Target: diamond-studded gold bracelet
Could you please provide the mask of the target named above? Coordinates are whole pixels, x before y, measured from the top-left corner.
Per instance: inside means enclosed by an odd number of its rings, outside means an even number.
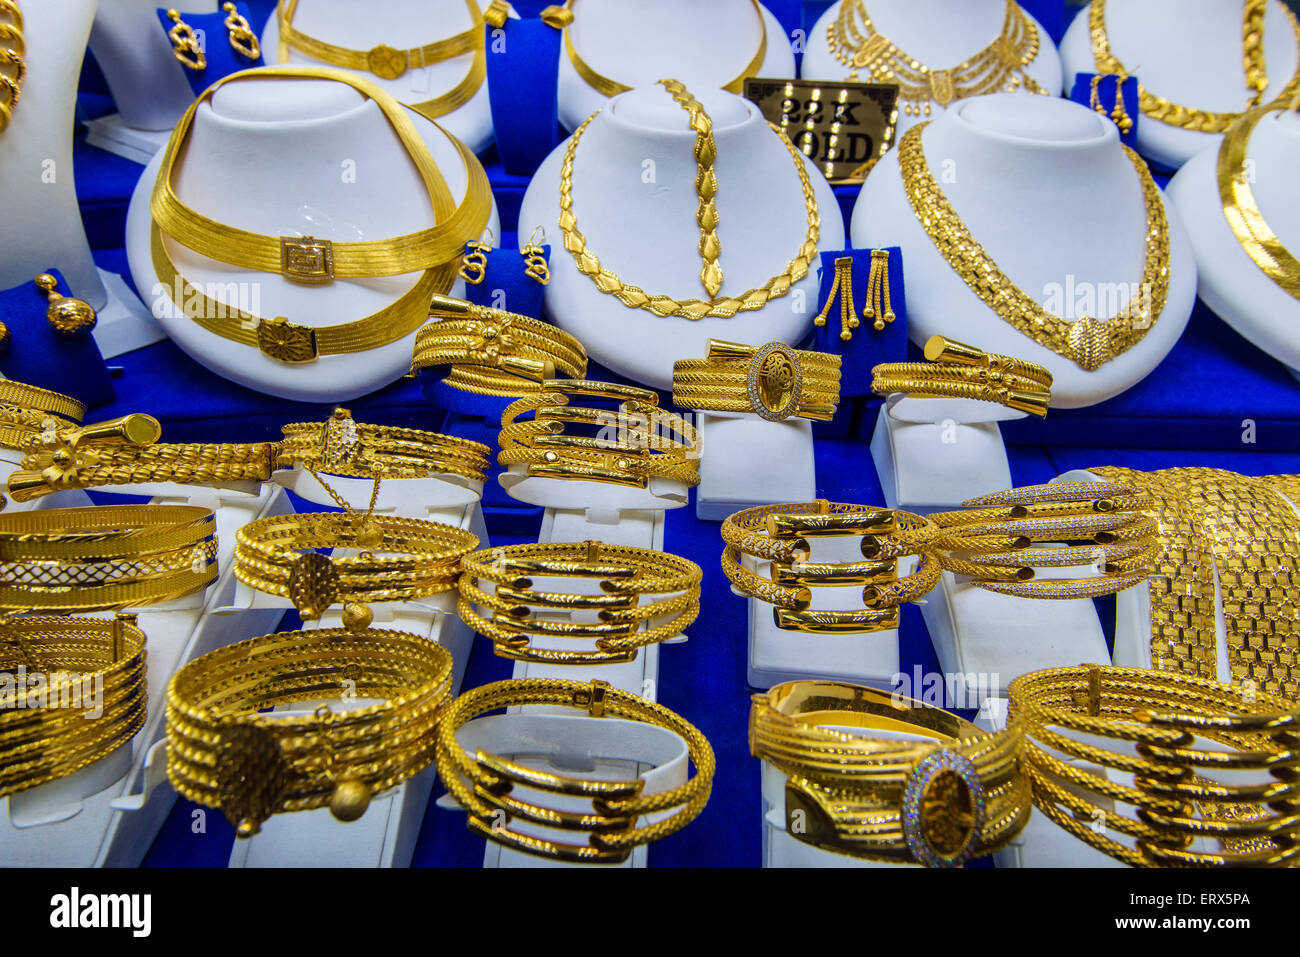
[[[706,359],[684,359],[675,361],[673,371],[673,402],[680,407],[723,412],[753,413],[773,422],[796,416],[823,421],[833,419],[839,399],[841,357],[832,354],[795,350],[781,342],[771,342],[759,347],[710,338]]]

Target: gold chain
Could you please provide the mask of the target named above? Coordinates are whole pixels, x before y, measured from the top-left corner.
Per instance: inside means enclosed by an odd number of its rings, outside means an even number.
[[[711,118],[703,106],[679,80],[668,79],[659,81],[673,97],[689,114],[691,128],[696,131],[695,156],[697,165],[696,190],[699,199],[697,220],[701,233],[699,251],[703,262],[700,278],[710,298],[716,297],[722,285],[723,271],[718,262],[720,251],[720,241],[717,234],[718,216],[715,199],[719,187],[714,166],[717,153],[716,142],[713,135]]]
[[[26,49],[23,31],[24,23],[22,14],[16,0],[0,0],[0,134],[8,128],[13,112],[20,99],[22,86],[26,73]]]

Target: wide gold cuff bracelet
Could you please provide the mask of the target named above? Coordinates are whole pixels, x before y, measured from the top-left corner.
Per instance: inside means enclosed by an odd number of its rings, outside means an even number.
[[[207,587],[217,578],[217,545],[214,513],[202,507],[173,505],[122,505],[41,510],[0,516],[0,609],[16,610],[83,611],[122,609],[176,599]]]
[[[469,814],[469,830],[505,846],[538,856],[574,862],[617,863],[626,860],[633,848],[673,834],[691,822],[708,802],[716,763],[710,743],[695,727],[667,708],[599,681],[588,683],[556,679],[522,679],[496,682],[465,692],[451,705],[438,730],[437,762],[440,779]],[[456,731],[474,718],[496,710],[528,705],[573,708],[597,718],[614,718],[650,724],[672,731],[685,741],[695,773],[684,785],[662,792],[643,796],[644,780],[602,780],[543,772],[480,750],[471,756],[457,740]],[[588,833],[586,844],[551,839],[512,827],[515,820],[552,830]],[[574,798],[591,799],[590,811],[570,811]],[[543,804],[547,795],[556,795],[563,810]],[[639,820],[654,813],[655,819],[645,822]]]
[[[789,776],[785,793],[787,833],[798,840],[829,850],[875,860],[924,864],[933,867],[955,867],[1004,846],[1026,824],[1032,807],[1029,783],[1019,766],[1020,728],[1014,724],[1004,732],[988,733],[947,711],[883,691],[838,682],[802,681],[781,684],[753,696],[749,736],[751,753]],[[923,736],[927,741],[901,740],[891,735],[899,732]]]
[[[146,713],[145,638],[132,615],[121,614],[115,619],[60,617],[0,618],[0,797],[48,783],[91,765],[127,743],[144,722]]]
[[[1061,828],[1106,854],[1132,866],[1296,866],[1300,861],[1300,714],[1295,703],[1278,696],[1175,673],[1095,665],[1039,671],[1014,679],[1009,687],[1010,713],[1025,728],[1024,764],[1033,784],[1034,804]]]
[[[774,618],[779,629],[815,634],[863,633],[898,628],[900,604],[919,600],[936,586],[942,570],[936,558],[926,552],[928,538],[934,530],[928,519],[897,510],[816,500],[812,502],[754,507],[731,515],[721,526],[725,546],[721,559],[723,571],[739,592],[774,606]],[[810,611],[814,588],[862,586],[863,611]],[[809,538],[859,537],[861,561],[831,563],[810,561],[812,550]],[[740,562],[744,555],[770,563],[770,577],[764,578]],[[901,579],[898,575],[898,558],[910,555],[921,557],[915,571]]]
[[[270,634],[226,646],[192,660],[175,673],[167,688],[167,775],[179,794],[205,806],[220,808],[242,837],[252,836],[271,814],[328,807],[337,819],[350,822],[362,816],[373,796],[417,774],[434,760],[435,729],[450,695],[452,660],[448,652],[433,640],[399,631],[371,630],[356,634],[340,628]],[[351,699],[379,699],[379,703],[350,707]],[[303,710],[269,711],[276,706],[296,704]],[[346,706],[337,710],[326,702],[338,699]]]
[[[680,416],[658,408],[658,393],[634,387],[586,380],[546,380],[538,392],[516,400],[503,411],[498,462],[503,466],[528,465],[528,476],[580,480],[647,488],[652,477],[675,480],[694,488],[699,483],[698,460],[699,448],[697,430]],[[618,403],[615,408],[596,408],[570,404],[574,396]],[[532,418],[520,419],[531,411]]]
[[[723,412],[755,413],[767,420],[780,421],[794,416],[824,421],[832,420],[839,400],[841,357],[833,354],[795,350],[780,342],[773,342],[757,347],[710,338],[706,358],[676,360],[673,371],[673,401],[678,407]]]
[[[50,434],[56,430],[80,425],[85,413],[84,405],[74,398],[49,390],[4,378],[0,383],[0,447],[23,451],[32,451],[40,447],[42,436]]]
[[[872,391],[881,395],[897,393],[919,398],[943,397],[987,401],[1044,417],[1050,401],[1053,377],[1045,367],[1025,360],[991,353],[940,335],[934,335],[925,344],[925,363],[888,363],[874,366]]]
[[[327,421],[319,423],[291,423],[282,427],[283,439],[277,450],[276,464],[283,467],[300,466],[329,474],[365,478],[426,478],[443,474],[455,474],[479,483],[485,481],[491,450],[485,444],[439,433],[408,428],[364,424],[353,421],[349,410],[338,407]]]
[[[671,554],[627,546],[609,545],[593,541],[573,544],[526,544],[481,550],[465,557],[459,588],[459,615],[468,626],[492,640],[497,654],[510,659],[572,665],[633,661],[641,647],[676,637],[695,620],[699,610],[701,570],[695,563]]]
[[[587,357],[581,342],[556,326],[532,318],[435,294],[430,309],[430,316],[439,319],[418,329],[413,352],[412,372],[436,366],[450,366],[443,382],[450,386],[471,393],[513,397],[537,392],[543,379],[580,378],[586,373]]]

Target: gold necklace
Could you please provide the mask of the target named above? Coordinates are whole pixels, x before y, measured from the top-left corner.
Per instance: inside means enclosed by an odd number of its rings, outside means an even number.
[[[1247,88],[1252,91],[1245,108],[1249,110],[1259,106],[1268,81],[1263,42],[1265,13],[1269,0],[1243,0],[1243,62]],[[1142,114],[1156,121],[1194,131],[1210,133],[1222,133],[1241,116],[1241,112],[1213,112],[1182,106],[1162,97],[1154,96],[1139,84],[1139,103]],[[1089,13],[1091,40],[1096,69],[1099,73],[1122,74],[1132,73],[1111,53],[1105,22],[1105,0],[1093,0]],[[1291,100],[1300,90],[1300,65],[1295,73],[1276,99],[1268,105],[1275,106]],[[1300,49],[1300,24],[1289,8],[1283,7]]]
[[[1220,147],[1217,163],[1218,185],[1225,218],[1240,245],[1265,274],[1292,297],[1300,301],[1300,262],[1289,251],[1269,226],[1260,209],[1251,187],[1251,178],[1246,163],[1249,140],[1260,120],[1276,108],[1266,107],[1246,114],[1228,130]]]
[[[12,114],[20,99],[21,87],[26,75],[24,25],[22,14],[15,0],[0,0],[0,97],[0,134],[9,126]]]
[[[999,36],[987,47],[950,69],[933,69],[903,51],[875,28],[862,0],[844,0],[839,13],[827,30],[830,51],[839,62],[850,68],[849,80],[858,80],[858,70],[866,70],[869,80],[897,84],[906,115],[931,115],[931,101],[945,108],[954,100],[999,91],[1012,91],[1022,88],[1029,92],[1043,94],[1048,92],[1024,69],[1038,57],[1039,35],[1036,26],[1014,0],[1007,0],[1005,19]]]
[[[1140,180],[1146,212],[1146,253],[1141,285],[1113,318],[1103,321],[1088,315],[1071,322],[1050,314],[1008,278],[968,231],[927,166],[920,135],[928,123],[922,123],[909,130],[899,142],[899,162],[909,202],[933,243],[951,267],[991,310],[1012,326],[1041,345],[1075,362],[1086,371],[1093,371],[1140,342],[1162,313],[1169,288],[1169,229],[1160,193],[1143,161],[1129,147],[1123,147]]]

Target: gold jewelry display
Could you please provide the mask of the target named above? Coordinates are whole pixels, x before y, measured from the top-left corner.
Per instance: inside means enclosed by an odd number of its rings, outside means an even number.
[[[841,64],[850,69],[848,80],[859,81],[859,70],[866,70],[866,81],[897,84],[905,115],[931,115],[931,102],[946,108],[952,101],[982,94],[1021,89],[1034,93],[1047,94],[1026,69],[1037,57],[1040,42],[1036,25],[1014,0],[1007,0],[1005,19],[999,36],[988,46],[950,69],[935,69],[917,60],[876,30],[863,0],[843,0],[839,12],[826,30],[830,52]]]
[[[493,250],[491,229],[487,229],[488,239],[484,240],[480,238],[473,239],[467,242],[462,257],[458,275],[462,279],[469,284],[476,285],[481,284],[485,278],[487,266],[487,254]]]
[[[633,661],[644,646],[678,637],[695,619],[699,612],[701,568],[689,560],[663,552],[591,541],[573,544],[528,544],[486,549],[465,556],[459,587],[458,615],[471,629],[491,639],[498,657],[566,665],[591,665]],[[575,580],[590,582],[591,588],[582,588]]]
[[[52,509],[0,515],[0,611],[79,611],[119,610],[176,599],[205,589],[218,575],[215,519],[212,512],[201,507],[173,505],[119,505]]]
[[[167,776],[178,793],[193,802],[221,809],[243,839],[256,833],[271,814],[327,807],[338,821],[354,821],[363,815],[373,795],[386,791],[427,767],[434,758],[435,728],[451,695],[452,656],[433,640],[404,632],[376,630],[355,634],[340,628],[269,634],[220,648],[184,664],[169,681],[166,698]],[[380,699],[378,703],[352,708],[347,702],[353,698]],[[303,711],[269,711],[274,706],[302,703]],[[342,699],[344,707],[336,709],[320,699]]]
[[[1245,114],[1229,128],[1220,146],[1217,161],[1217,174],[1219,193],[1224,215],[1237,241],[1259,268],[1276,284],[1295,299],[1300,300],[1300,263],[1270,227],[1259,206],[1252,187],[1253,177],[1247,164],[1247,152],[1252,133],[1262,119],[1278,108],[1266,107]]]
[[[833,418],[839,401],[841,356],[834,354],[795,350],[780,342],[771,342],[759,347],[710,338],[706,359],[678,359],[673,366],[673,402],[679,407],[724,412],[754,413],[769,421],[782,421],[792,416],[828,422]]]
[[[1123,98],[1123,85],[1127,78],[1126,73],[1112,74],[1099,73],[1094,75],[1090,83],[1090,108],[1095,112],[1107,117],[1113,121],[1124,136],[1132,131],[1134,124],[1132,118],[1128,115]],[[1116,81],[1116,88],[1114,105],[1110,112],[1106,110],[1100,100],[1100,85],[1107,76],[1114,76]]]
[[[899,394],[919,398],[945,397],[993,402],[1042,417],[1047,413],[1053,376],[1044,367],[1028,361],[991,353],[940,335],[934,335],[925,344],[925,363],[882,363],[873,368],[872,391],[881,395]]]
[[[183,66],[192,71],[198,72],[206,69],[207,63],[203,47],[192,27],[185,23],[176,9],[168,9],[167,16],[174,24],[167,33],[172,42],[174,58]]]
[[[572,862],[617,863],[627,860],[633,848],[671,835],[689,824],[708,803],[716,763],[710,743],[695,727],[665,707],[597,680],[587,683],[556,679],[524,679],[496,682],[462,693],[452,704],[438,727],[437,763],[440,780],[469,814],[469,830],[509,848],[538,856]],[[656,794],[643,794],[644,779],[607,780],[549,773],[479,750],[471,755],[457,740],[456,732],[471,720],[494,710],[535,705],[581,710],[591,717],[639,722],[665,728],[685,740],[695,772],[685,784]],[[563,832],[587,833],[586,843],[563,841],[517,829],[517,821]],[[569,811],[569,802],[556,801],[564,810],[541,803],[547,795],[591,799],[591,811]],[[656,814],[652,823],[641,823],[642,816]]]
[[[43,437],[52,435],[57,429],[79,427],[86,409],[81,402],[69,396],[13,380],[3,379],[0,383],[0,447],[26,452],[41,448]]]
[[[127,744],[144,723],[146,710],[145,637],[136,624],[135,615],[120,614],[114,619],[71,617],[0,617],[0,672],[9,690],[0,692],[0,798],[65,777],[92,764]]]
[[[525,262],[525,274],[543,286],[549,285],[550,280],[549,266],[544,252],[545,234],[544,228],[538,226],[530,237],[529,241],[520,250]]]
[[[278,61],[286,64],[290,47],[317,61],[350,70],[365,71],[385,80],[396,80],[409,70],[426,67],[469,53],[473,54],[472,62],[464,78],[448,92],[430,100],[409,104],[410,108],[431,120],[435,120],[460,108],[478,92],[486,77],[486,58],[483,14],[476,0],[465,0],[472,25],[461,33],[418,47],[400,50],[382,43],[367,51],[355,50],[322,41],[305,34],[291,25],[300,0],[280,0],[276,9],[279,34]]]
[[[1152,497],[1136,485],[1101,482],[1063,482],[1015,489],[974,498],[962,504],[965,510],[930,514],[929,519],[941,530],[930,543],[940,564],[948,571],[971,578],[971,584],[997,593],[1037,599],[1076,599],[1111,594],[1144,582],[1152,573],[1159,556],[1158,523],[1147,514]],[[1093,566],[1097,574],[1091,577],[1035,580],[1036,569]]]
[[[160,282],[173,297],[179,284],[183,298],[176,306],[206,330],[227,339],[257,348],[264,354],[279,361],[294,364],[314,361],[318,356],[358,352],[376,348],[410,335],[426,318],[430,297],[449,290],[457,274],[467,239],[481,235],[491,211],[491,193],[482,166],[465,145],[452,139],[469,175],[465,197],[457,207],[429,151],[402,107],[373,83],[342,71],[322,68],[264,67],[229,75],[217,81],[194,102],[172,132],[151,197],[152,228],[151,239],[152,260]],[[185,152],[196,109],[226,83],[265,78],[322,78],[346,84],[376,102],[407,151],[428,191],[437,225],[405,236],[363,242],[338,242],[307,236],[267,236],[220,224],[183,204],[174,192],[173,177]],[[423,271],[412,287],[394,302],[378,312],[355,321],[328,326],[306,326],[283,318],[261,318],[210,298],[180,277],[166,249],[165,237],[209,258],[247,270],[278,274],[291,281],[310,284],[329,283],[336,278],[367,278]]]
[[[1032,807],[1029,783],[1020,766],[1021,729],[1014,721],[1005,731],[989,733],[947,711],[872,688],[827,681],[800,681],[777,685],[753,696],[749,727],[750,752],[789,776],[785,791],[786,833],[798,840],[828,850],[879,861],[921,864],[930,867],[956,867],[1004,846],[1027,823]],[[898,732],[921,736],[927,740],[899,740]]]
[[[436,294],[427,308],[428,315],[439,320],[423,326],[417,333],[413,352],[412,373],[435,366],[451,366],[443,382],[465,392],[511,397],[536,393],[544,379],[583,377],[587,369],[587,355],[579,340],[554,325],[529,317]]]
[[[814,319],[814,327],[825,327],[831,310],[838,296],[840,307],[841,327],[840,340],[849,341],[852,337],[852,331],[860,325],[853,300],[852,271],[853,260],[851,256],[835,258],[832,285],[826,301],[822,309]]]
[[[1215,112],[1183,106],[1153,94],[1139,84],[1140,112],[1151,120],[1197,132],[1221,133],[1239,119],[1244,112],[1261,106],[1262,98],[1269,85],[1264,52],[1264,18],[1269,0],[1243,0],[1243,64],[1249,97],[1241,112]],[[1127,74],[1132,72],[1111,53],[1105,22],[1105,0],[1093,0],[1089,12],[1089,26],[1096,72],[1106,74]],[[1300,66],[1295,73],[1268,107],[1278,107],[1289,103],[1300,91]],[[1291,10],[1281,6],[1300,49],[1300,24]]]
[[[21,97],[22,85],[26,76],[26,52],[23,16],[16,0],[0,0],[0,98],[0,134],[8,128],[14,111]]]
[[[485,482],[491,449],[484,444],[453,436],[415,429],[357,423],[346,408],[336,408],[328,420],[321,423],[291,423],[282,427],[283,440],[276,450],[275,463],[282,467],[300,466],[333,475],[385,479],[426,478],[452,473],[476,482]]]
[[[898,628],[900,605],[920,600],[935,587],[942,572],[938,561],[926,551],[934,528],[928,519],[902,511],[851,504],[831,503],[821,499],[806,503],[759,506],[732,514],[722,525],[721,532],[725,545],[721,560],[724,573],[740,593],[772,605],[777,628],[811,634],[839,634],[871,632]],[[858,537],[863,561],[834,563],[812,562],[809,538]],[[813,588],[862,586],[863,611],[812,611]],[[911,555],[921,558],[914,572],[904,577],[898,577],[898,558]],[[771,563],[768,577],[763,577],[741,563],[742,557]]]
[[[224,2],[221,9],[227,14],[224,24],[227,29],[229,42],[233,50],[238,54],[250,60],[257,60],[261,57],[260,44],[247,19],[239,13],[235,4],[231,2]]]
[[[553,8],[548,8],[551,14],[550,24],[562,30],[565,52],[578,75],[591,87],[606,97],[611,97],[627,91],[630,87],[596,71],[580,56],[572,40],[571,24],[574,18],[573,12],[574,0],[566,0],[562,13],[558,17]],[[723,90],[737,94],[743,94],[744,79],[757,75],[767,56],[767,36],[765,19],[758,0],[753,0],[754,11],[760,27],[760,43],[753,58],[739,75],[721,86]],[[547,20],[547,11],[543,11],[542,19]]]
[[[1144,196],[1146,219],[1145,260],[1138,290],[1113,318],[1104,321],[1087,315],[1071,322],[1048,313],[1034,298],[1015,285],[976,241],[949,202],[928,167],[922,142],[923,122],[909,130],[899,142],[899,162],[909,202],[927,234],[952,269],[983,302],[1004,321],[1043,346],[1092,372],[1138,343],[1154,325],[1164,309],[1169,287],[1169,227],[1161,195],[1144,161],[1126,145],[1121,147],[1134,167]]]
[[[1300,719],[1293,702],[1184,675],[1096,665],[1038,671],[1015,679],[1008,688],[1011,718],[1023,725],[1025,740],[1022,762],[1032,781],[1035,806],[1064,830],[1106,854],[1134,867],[1192,867],[1295,866],[1300,859]],[[1200,839],[1218,844],[1218,850],[1202,850],[1193,844]],[[1090,765],[1110,770],[1099,775]]]
[[[528,476],[589,481],[644,488],[655,478],[679,481],[692,488],[699,484],[699,438],[695,427],[681,417],[658,407],[658,393],[629,386],[585,380],[545,380],[539,392],[516,400],[503,411],[498,461],[502,466],[528,465]],[[614,410],[571,404],[578,397],[618,402]],[[582,435],[566,431],[569,425],[581,427]],[[532,418],[522,419],[531,411]]]
[[[35,284],[48,298],[47,320],[52,328],[61,336],[74,336],[86,333],[94,329],[97,322],[95,310],[86,302],[76,298],[63,296],[58,291],[58,283],[55,277],[47,273],[40,273],[34,280]]]

